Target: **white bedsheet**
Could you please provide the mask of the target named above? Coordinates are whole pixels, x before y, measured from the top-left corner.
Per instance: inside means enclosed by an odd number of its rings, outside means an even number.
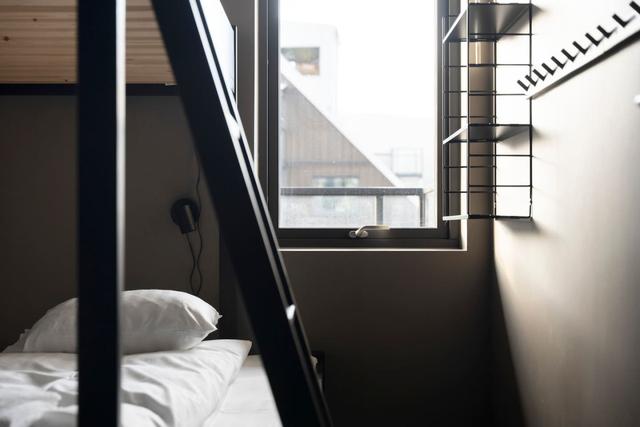
[[[259,356],[248,356],[235,380],[229,388],[227,395],[218,411],[213,414],[203,426],[208,427],[278,427],[282,426],[268,380]]]
[[[122,365],[122,425],[127,427],[166,426],[202,426],[206,419],[218,409],[227,392],[229,385],[235,379],[248,353],[251,343],[247,341],[233,340],[215,340],[204,342],[190,350],[139,354],[124,357]],[[0,358],[0,426],[27,427],[72,426],[76,424],[77,371],[75,354],[53,353],[1,353]]]

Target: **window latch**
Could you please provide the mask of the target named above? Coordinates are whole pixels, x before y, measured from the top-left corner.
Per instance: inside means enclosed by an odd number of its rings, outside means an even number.
[[[369,237],[369,231],[383,231],[391,229],[388,225],[366,225],[354,230],[349,231],[349,237],[353,239],[363,239]]]

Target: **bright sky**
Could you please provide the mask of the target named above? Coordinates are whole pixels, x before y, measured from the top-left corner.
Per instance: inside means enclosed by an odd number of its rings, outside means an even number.
[[[429,124],[434,116],[436,55],[435,0],[280,0],[281,21],[306,22],[336,26],[338,34],[338,111],[342,114],[363,114],[400,116],[429,119]]]

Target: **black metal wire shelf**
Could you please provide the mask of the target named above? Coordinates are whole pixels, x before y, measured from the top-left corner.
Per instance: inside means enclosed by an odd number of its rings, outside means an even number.
[[[480,119],[493,120],[495,116],[491,115],[455,115],[452,114],[444,116],[445,119],[458,119],[463,118],[468,119],[466,118],[473,119]]]
[[[516,157],[529,158],[533,157],[529,154],[469,154],[468,156],[472,158],[475,157],[482,157],[486,158],[499,157]]]
[[[517,97],[528,96],[524,93],[499,93],[488,91],[471,91],[471,92],[464,90],[451,90],[444,92],[450,95],[459,94],[466,94],[472,97],[485,97],[489,96],[496,97]]]
[[[475,184],[477,185],[469,185],[470,188],[529,188],[529,184],[491,184],[485,185],[481,184],[479,185]]]
[[[449,190],[444,192],[446,193],[444,194],[493,194],[497,192],[494,190]]]
[[[524,220],[530,220],[531,217],[529,215],[525,216],[511,215],[484,214],[464,214],[462,215],[454,215],[444,216],[443,219],[445,221],[470,220],[475,219],[494,219],[498,220],[503,219],[515,220],[519,219]]]
[[[481,63],[483,64],[473,64],[451,65],[447,65],[448,68],[486,68],[507,67],[530,67],[531,64],[525,63]]]
[[[498,142],[506,140],[520,133],[530,129],[530,124],[468,124],[459,129],[443,140],[443,144],[455,143],[478,142]]]
[[[479,90],[474,90],[470,91],[464,90],[448,90],[444,93],[453,94],[467,94],[470,96],[526,96],[526,93],[499,93],[495,91]]]
[[[462,43],[467,42],[471,43],[482,42],[493,42],[497,41],[501,38],[507,36],[515,36],[528,37],[533,34],[527,33],[511,33],[508,32],[504,33],[497,34],[481,33],[471,33],[470,37],[466,38],[457,38],[446,42],[455,42]]]
[[[443,81],[442,93],[443,111],[443,134],[448,136],[442,141],[443,171],[443,221],[480,219],[530,219],[532,211],[532,143],[531,102],[519,90],[497,92],[499,74],[495,71],[500,67],[532,67],[532,2],[522,3],[472,3],[468,0],[465,7],[453,20],[451,14],[444,17],[446,33],[442,40],[444,46],[442,59]],[[527,39],[514,39],[519,43],[528,43],[528,63],[517,61],[497,61],[499,40],[505,36],[519,36]],[[500,122],[500,105],[508,105],[512,109],[513,102],[522,103],[522,108],[528,108],[528,119],[522,118],[525,122]],[[501,175],[499,169],[509,163],[519,171],[528,172],[528,180],[523,176],[518,178]],[[511,145],[508,153],[498,147],[517,136],[518,143]],[[477,52],[492,49],[488,54],[494,62],[481,61]],[[494,72],[471,75],[472,68],[492,68]],[[498,101],[502,97],[513,97],[513,101],[503,104]],[[472,97],[487,97],[488,101],[472,102]],[[523,148],[522,142],[528,138],[528,150]],[[450,0],[450,6],[457,7],[458,0]],[[525,24],[526,19],[528,23],[527,29],[515,28]],[[528,162],[528,171],[522,166],[521,161]],[[491,42],[485,45],[478,45],[479,40]],[[504,202],[511,196],[517,202]],[[447,44],[456,44],[455,48],[449,48]],[[461,43],[465,44],[466,56],[462,47]],[[474,203],[469,202],[474,195]]]
[[[443,44],[449,42],[482,41],[496,41],[505,36],[530,36],[531,32],[524,33],[514,32],[508,32],[511,28],[529,9],[530,5],[527,3],[469,3],[465,8],[458,16],[453,23],[442,41]]]
[[[448,165],[443,167],[445,168],[443,169],[495,169],[496,167],[497,166],[491,165],[487,166],[483,165]]]

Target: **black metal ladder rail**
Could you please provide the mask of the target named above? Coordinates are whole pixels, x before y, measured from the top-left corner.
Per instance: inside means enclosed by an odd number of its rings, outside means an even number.
[[[235,103],[228,90],[220,73],[215,47],[211,44],[209,30],[199,1],[154,0],[153,5],[180,92],[187,117],[221,229],[225,231],[225,241],[231,261],[236,271],[240,288],[264,362],[282,422],[288,426],[328,426],[332,423],[312,365],[309,348],[290,288],[284,265],[262,192],[253,169],[247,143]]]
[[[78,422],[80,426],[111,427],[119,425],[120,387],[119,304],[124,279],[124,207],[125,138],[124,134],[125,104],[125,0],[79,0],[77,12],[78,24],[78,77],[77,194],[78,216],[77,220],[78,334],[79,401]]]

